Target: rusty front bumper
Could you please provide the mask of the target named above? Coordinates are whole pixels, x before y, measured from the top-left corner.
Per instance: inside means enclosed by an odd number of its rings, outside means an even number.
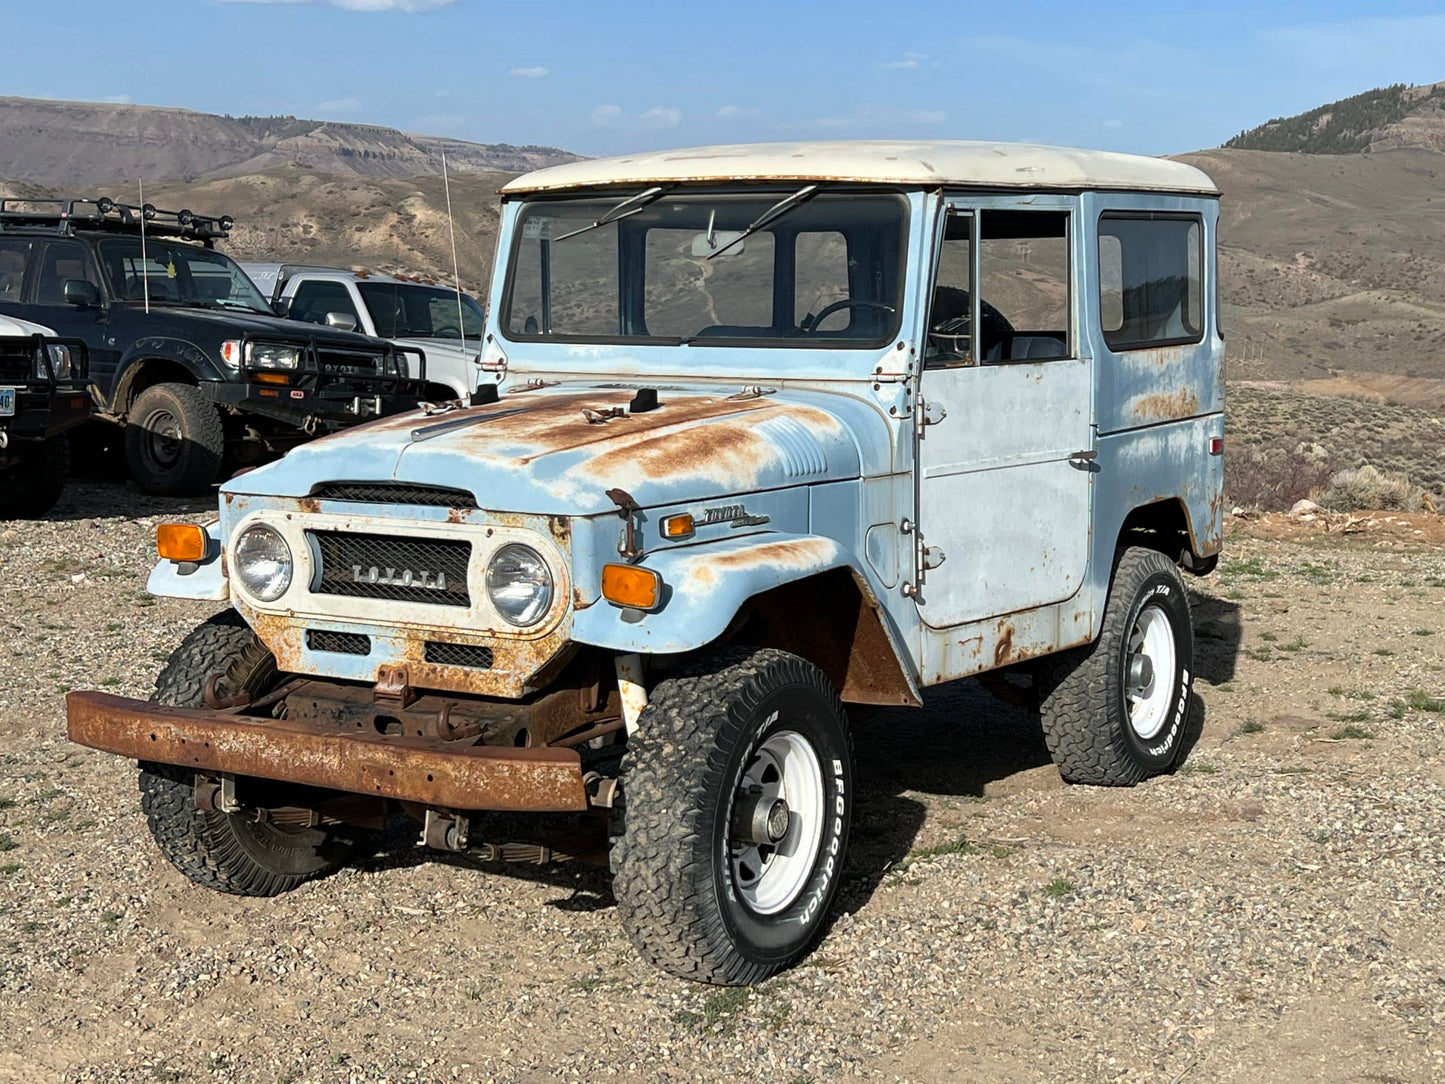
[[[588,801],[578,753],[571,749],[464,746],[432,740],[343,731],[320,725],[250,717],[206,709],[178,708],[96,692],[67,693],[67,730],[72,742],[134,759],[183,766],[203,771],[269,779],[466,811],[585,812]]]

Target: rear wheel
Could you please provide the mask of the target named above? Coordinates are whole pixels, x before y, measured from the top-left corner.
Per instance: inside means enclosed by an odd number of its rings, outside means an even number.
[[[654,964],[683,978],[739,986],[758,982],[798,959],[818,936],[839,883],[847,841],[852,785],[852,752],[845,716],[834,689],[818,669],[801,658],[773,649],[730,649],[712,653],[660,683],[653,691],[625,754],[622,778],[625,828],[613,851],[614,889],[624,927],[642,954]]]
[[[1073,783],[1126,786],[1171,769],[1183,751],[1192,682],[1193,638],[1187,593],[1176,563],[1154,549],[1130,548],[1123,551],[1114,571],[1101,634],[1095,643],[1042,660],[1040,667],[1041,716],[1048,749],[1064,780]]]
[[[220,474],[225,441],[220,414],[197,387],[179,383],[161,383],[145,389],[135,398],[127,417],[125,446],[128,465],[137,485],[147,493],[165,496],[184,496],[199,493],[216,481]]]
[[[143,809],[152,835],[165,857],[189,879],[207,888],[238,895],[273,896],[337,869],[354,850],[354,841],[338,829],[276,825],[218,811],[195,808],[195,773],[182,767],[141,762],[139,778]],[[183,707],[203,707],[205,683],[211,674],[221,673],[217,692],[262,695],[279,679],[274,658],[233,611],[227,611],[199,626],[183,641],[157,679],[155,701]]]
[[[16,463],[0,473],[0,518],[30,518],[42,516],[49,512],[61,496],[69,471],[71,459],[69,439],[65,433],[20,447]]]

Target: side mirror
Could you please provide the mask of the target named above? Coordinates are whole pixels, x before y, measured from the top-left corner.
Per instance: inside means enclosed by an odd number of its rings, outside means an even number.
[[[355,331],[358,326],[357,318],[350,313],[336,312],[327,312],[325,319],[326,326],[346,331]]]
[[[280,297],[271,302],[272,311],[279,317],[284,318],[290,318],[291,299],[286,297]]]
[[[99,291],[95,284],[87,280],[81,279],[68,279],[63,282],[63,299],[66,304],[87,307],[98,307],[100,303],[100,296]]]

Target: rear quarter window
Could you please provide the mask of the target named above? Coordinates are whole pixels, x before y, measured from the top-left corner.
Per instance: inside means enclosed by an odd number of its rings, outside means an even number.
[[[1115,351],[1201,342],[1203,335],[1203,220],[1190,215],[1108,214],[1100,218],[1098,240],[1100,322],[1106,344]]]

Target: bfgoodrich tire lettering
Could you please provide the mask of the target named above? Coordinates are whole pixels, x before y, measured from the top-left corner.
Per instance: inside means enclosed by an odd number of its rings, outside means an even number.
[[[1123,551],[1115,567],[1100,636],[1093,644],[1046,659],[1040,667],[1041,716],[1048,749],[1064,780],[1073,783],[1126,786],[1171,769],[1182,753],[1188,718],[1193,669],[1192,624],[1185,585],[1175,563],[1157,551],[1131,547]],[[1149,716],[1148,705],[1156,705],[1158,714]],[[1145,655],[1147,666],[1136,661]]]
[[[738,985],[756,983],[795,961],[818,936],[840,880],[847,845],[853,788],[851,744],[842,707],[833,688],[818,669],[801,658],[773,649],[727,649],[712,653],[657,684],[629,744],[623,767],[624,831],[613,850],[614,886],[623,923],[638,950],[654,964],[678,976],[704,982]],[[776,863],[790,847],[808,848],[807,867],[762,902],[737,858],[748,849],[735,821],[746,803],[768,787],[768,750],[788,744],[805,764],[816,764],[820,795],[815,804],[800,798],[768,860]],[[817,818],[805,823],[798,810],[816,807]]]
[[[141,762],[139,776],[142,805],[152,835],[165,857],[191,880],[207,888],[239,895],[271,897],[337,868],[355,848],[351,838],[337,829],[275,826],[216,811],[196,809],[194,798],[194,772],[181,767]],[[205,682],[210,674],[222,673],[221,693],[245,691],[255,696],[274,684],[277,674],[274,659],[233,611],[225,611],[196,628],[173,654],[157,680],[155,700],[168,705],[202,707]]]

